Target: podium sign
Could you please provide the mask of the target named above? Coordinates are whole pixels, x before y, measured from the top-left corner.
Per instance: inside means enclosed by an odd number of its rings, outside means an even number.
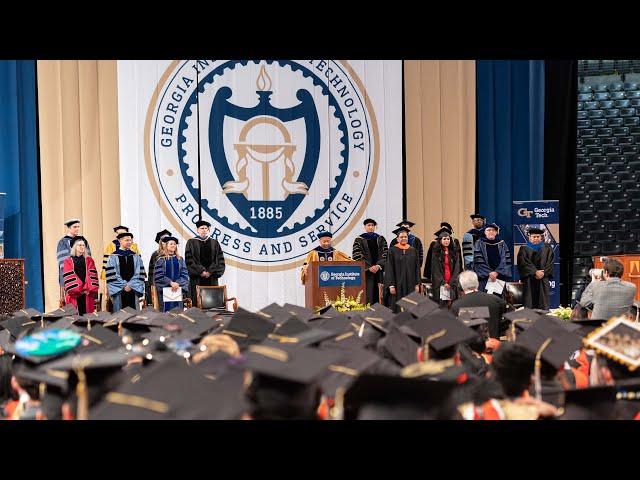
[[[313,309],[317,307],[325,305],[324,295],[326,294],[331,300],[335,300],[340,294],[341,288],[344,283],[345,295],[356,297],[360,291],[363,291],[362,298],[363,302],[365,297],[365,291],[364,262],[360,261],[333,261],[331,262],[310,262],[308,269],[305,284],[305,307]]]

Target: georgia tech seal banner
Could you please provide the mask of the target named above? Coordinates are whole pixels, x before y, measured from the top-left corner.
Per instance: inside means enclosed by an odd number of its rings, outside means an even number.
[[[211,235],[221,243],[228,269],[219,283],[246,308],[260,308],[272,302],[304,304],[304,288],[299,282],[299,270],[307,253],[318,244],[317,234],[322,231],[332,231],[334,246],[350,255],[354,238],[363,232],[362,220],[370,216],[378,222],[378,232],[386,236],[402,216],[402,82],[400,61],[286,60],[181,60],[173,61],[118,61],[119,132],[122,222],[131,228],[146,260],[156,248],[155,233],[166,227],[182,240],[180,249],[183,253],[186,240],[195,236],[195,222],[201,219],[211,222]]]
[[[557,308],[560,304],[560,251],[559,218],[559,200],[544,201],[540,200],[538,201],[513,201],[513,234],[514,256],[513,268],[515,281],[519,280],[517,265],[517,259],[519,248],[527,243],[528,238],[527,233],[529,228],[539,228],[543,230],[543,241],[552,247],[554,255],[554,274],[550,281],[550,308]]]

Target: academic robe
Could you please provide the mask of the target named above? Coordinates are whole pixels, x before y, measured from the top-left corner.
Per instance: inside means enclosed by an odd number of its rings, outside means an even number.
[[[433,249],[432,258],[431,275],[433,298],[435,302],[440,302],[440,287],[445,284],[445,257],[444,250],[440,245],[436,245]],[[451,276],[448,283],[451,288],[449,289],[451,300],[457,299],[457,291],[458,277],[462,269],[459,251],[455,246],[449,249],[448,255],[449,267]]]
[[[148,305],[153,305],[153,300],[151,292],[151,289],[154,288],[154,278],[150,273],[148,280],[146,284],[146,288],[145,293]],[[155,268],[158,258],[158,251],[156,250],[151,255],[147,271],[151,272],[155,272]]]
[[[169,257],[161,257],[157,260],[154,271],[154,280],[160,311],[166,312],[183,305],[183,302],[169,302],[163,303],[163,288],[170,287],[171,282],[177,282],[183,291],[183,297],[187,294],[189,287],[189,276],[185,260],[174,255]]]
[[[63,274],[63,264],[65,259],[69,257],[71,252],[70,243],[73,237],[66,235],[60,239],[57,245],[57,249],[56,253],[58,265],[59,277],[59,283],[60,287],[64,287]],[[89,258],[92,256],[90,247],[88,241],[86,243],[86,254]]]
[[[105,270],[107,265],[108,257],[115,252],[116,249],[120,248],[120,243],[118,239],[114,239],[105,246],[103,254],[102,268],[100,278],[103,282],[106,278],[106,272]],[[136,254],[140,255],[140,252],[137,243],[132,243],[130,250]]]
[[[302,284],[305,284],[307,269],[310,262],[315,261],[348,261],[353,260],[348,255],[332,247],[325,249],[319,246],[309,252],[302,267],[300,276]]]
[[[523,283],[523,303],[526,308],[549,310],[550,304],[550,289],[549,278],[553,276],[553,271],[554,255],[552,247],[547,244],[545,244],[537,251],[526,245],[520,247],[517,258],[517,265],[521,282]],[[536,279],[535,274],[536,270],[544,270],[544,276],[541,280]]]
[[[508,247],[504,241],[496,239],[492,241],[482,236],[474,245],[474,268],[479,280],[479,290],[484,292],[489,274],[493,271],[498,272],[498,279],[505,281],[511,280],[511,256]],[[497,252],[499,259],[498,263],[492,270],[487,247],[487,243],[497,245]]]
[[[411,246],[416,249],[419,263],[418,267],[421,269],[424,258],[424,253],[423,244],[420,238],[412,234],[409,234],[408,243]],[[396,237],[390,242],[389,248],[395,246],[398,242]]]
[[[65,297],[65,303],[75,305],[80,315],[87,313],[91,313],[95,311],[95,297],[99,288],[98,276],[94,260],[90,257],[78,256],[80,257],[67,257],[63,263],[63,274]]]
[[[367,238],[360,236],[354,240],[352,251],[352,258],[356,261],[365,261],[366,301],[372,305],[380,301],[379,294],[378,284],[383,283],[384,279],[383,272],[388,252],[387,240],[382,236],[375,233],[376,237],[370,236]],[[374,274],[367,270],[375,264],[382,268]],[[371,247],[373,245],[373,252]]]
[[[190,279],[190,292],[192,301],[195,305],[197,298],[196,286],[218,286],[218,279],[224,274],[226,266],[222,249],[218,241],[210,237],[204,238],[196,237],[187,241],[185,252],[185,259]],[[200,275],[206,270],[212,275],[208,278],[205,278]]]
[[[415,287],[420,285],[421,280],[418,253],[414,247],[403,249],[396,245],[389,249],[386,264],[384,279],[384,289],[385,305],[390,308],[395,312],[399,312],[399,307],[396,306],[396,301],[406,296],[415,291]],[[389,289],[393,285],[396,289],[396,295],[391,295]]]
[[[431,280],[432,264],[433,248],[437,245],[437,241],[435,240],[430,243],[427,253],[423,275],[427,280]],[[462,257],[462,250],[459,242],[457,238],[451,237],[452,242],[455,246],[458,253],[457,254],[460,258],[460,264],[462,265],[463,258]]]
[[[108,292],[112,301],[114,313],[128,306],[135,309],[140,309],[138,298],[144,294],[146,275],[145,269],[140,255],[133,254],[127,255],[122,255],[115,253],[108,257],[106,272],[106,277]],[[132,290],[130,293],[123,290],[128,284]]]

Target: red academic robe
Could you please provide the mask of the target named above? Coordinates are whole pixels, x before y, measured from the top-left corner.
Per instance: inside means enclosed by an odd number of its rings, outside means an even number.
[[[64,260],[63,267],[63,278],[65,287],[65,303],[72,304],[78,307],[78,297],[85,294],[86,313],[95,312],[95,295],[99,289],[99,285],[98,276],[94,260],[90,257],[85,257],[86,263],[86,275],[84,279],[80,279],[74,270],[73,258],[69,257]]]

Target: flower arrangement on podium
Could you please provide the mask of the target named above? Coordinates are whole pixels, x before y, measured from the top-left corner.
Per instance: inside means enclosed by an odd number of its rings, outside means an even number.
[[[355,298],[352,296],[347,297],[345,293],[345,284],[342,282],[340,293],[333,302],[329,297],[326,292],[324,294],[325,306],[333,306],[338,312],[357,311],[363,311],[369,308],[370,304],[361,304],[361,298],[363,294],[363,290],[361,290]],[[325,307],[317,307],[317,311]]]
[[[561,304],[558,308],[549,310],[549,314],[555,316],[564,321],[569,321],[571,317],[572,313],[572,309],[569,307],[562,307]]]

